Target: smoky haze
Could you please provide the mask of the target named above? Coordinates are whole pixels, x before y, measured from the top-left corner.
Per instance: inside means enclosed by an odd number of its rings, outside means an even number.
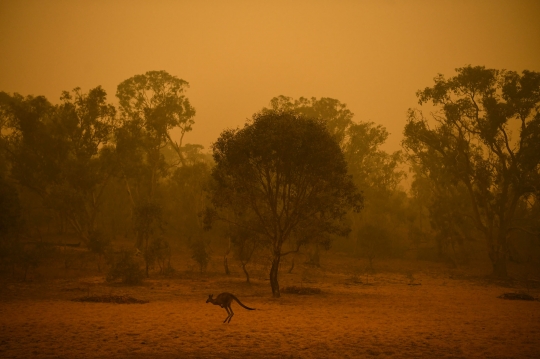
[[[0,357],[13,358],[147,358],[437,358],[540,358],[540,1],[390,0],[187,1],[163,0],[57,1],[0,0]]]
[[[540,69],[540,28],[536,19],[540,13],[540,4],[536,1],[281,1],[262,2],[242,1],[160,1],[156,2],[132,1],[91,2],[81,1],[4,1],[0,1],[0,50],[0,88],[4,91],[45,96],[55,103],[61,91],[81,87],[84,91],[101,84],[113,102],[117,84],[131,76],[151,70],[163,70],[190,82],[189,97],[197,111],[196,124],[185,140],[208,147],[224,128],[241,126],[245,120],[276,95],[335,98],[346,104],[357,120],[374,122],[385,126],[391,134],[384,148],[393,151],[399,149],[407,109],[416,105],[415,92],[431,84],[431,79],[438,73],[449,74],[456,68],[470,64],[517,71]]]

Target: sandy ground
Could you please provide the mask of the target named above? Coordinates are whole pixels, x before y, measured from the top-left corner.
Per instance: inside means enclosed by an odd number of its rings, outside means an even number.
[[[497,295],[514,290],[492,284],[462,279],[453,279],[446,275],[416,274],[414,287],[404,274],[380,273],[371,278],[368,284],[354,282],[344,274],[326,273],[320,277],[313,276],[307,285],[319,287],[323,294],[305,295],[283,294],[281,299],[271,299],[268,281],[256,280],[248,286],[240,276],[226,277],[222,275],[162,278],[155,278],[138,287],[108,286],[100,276],[28,283],[6,283],[0,293],[0,357],[7,358],[350,358],[370,357],[391,358],[540,358],[540,302],[516,301],[498,299]],[[204,303],[209,293],[217,294],[223,291],[234,292],[246,305],[258,309],[250,312],[233,303],[235,315],[230,324],[222,324],[227,314],[223,308]],[[145,304],[80,303],[70,300],[89,294],[94,295],[128,295],[151,302]],[[295,278],[282,274],[282,287],[297,282]]]

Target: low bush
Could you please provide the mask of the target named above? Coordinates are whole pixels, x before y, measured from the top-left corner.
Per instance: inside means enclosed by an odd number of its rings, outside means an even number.
[[[144,278],[144,272],[141,265],[141,259],[135,256],[132,251],[123,250],[118,253],[111,254],[109,257],[109,263],[110,267],[106,277],[107,282],[113,282],[119,280],[124,284],[131,285],[141,284]]]

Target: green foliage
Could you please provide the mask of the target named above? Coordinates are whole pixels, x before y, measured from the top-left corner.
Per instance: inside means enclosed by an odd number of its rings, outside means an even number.
[[[269,243],[265,238],[254,232],[240,227],[231,227],[229,232],[234,253],[234,257],[239,261],[246,276],[246,281],[250,283],[250,277],[247,266],[252,260],[257,252],[266,249]]]
[[[347,136],[348,128],[353,124],[352,119],[354,115],[347,107],[346,105],[335,99],[329,98],[324,98],[318,99],[314,97],[309,99],[304,97],[294,100],[290,97],[281,95],[270,100],[270,108],[264,108],[261,113],[264,114],[270,114],[274,112],[282,113],[293,112],[308,118],[316,119],[324,121],[329,131],[337,140],[341,144],[345,142]]]
[[[95,230],[90,233],[88,243],[88,249],[92,252],[101,255],[105,254],[107,250],[111,245],[111,241],[109,237],[105,235],[101,230]]]
[[[386,223],[396,234],[392,238],[398,238],[399,227],[390,223],[402,224],[402,205],[395,206],[396,193],[400,191],[398,186],[406,174],[400,168],[403,160],[401,152],[387,153],[379,148],[387,139],[389,134],[385,127],[370,122],[354,121],[354,114],[348,109],[346,105],[337,100],[329,98],[300,98],[295,100],[285,96],[277,96],[270,101],[270,108],[263,109],[263,113],[270,113],[274,111],[285,113],[289,111],[322,121],[330,132],[338,142],[347,161],[348,171],[353,177],[354,183],[363,194],[364,198],[364,210],[359,214],[350,214],[349,219],[354,233],[363,225],[370,223],[377,225],[382,222]],[[303,231],[298,231],[297,238],[318,238],[318,243],[324,248],[329,248],[330,238],[315,233],[307,234]],[[354,243],[347,244],[338,239],[336,245],[353,250]]]
[[[23,276],[22,280],[25,281],[27,278],[30,270],[34,270],[34,271],[49,259],[50,259],[54,251],[52,247],[40,242],[27,245],[17,241],[13,252],[15,265],[23,270]]]
[[[506,264],[510,249],[508,240],[509,232],[516,220],[518,204],[527,196],[539,197],[540,172],[537,168],[540,164],[540,114],[538,110],[540,102],[540,73],[524,71],[521,75],[513,71],[487,69],[483,66],[456,68],[457,75],[447,80],[442,74],[435,78],[435,85],[418,92],[419,104],[431,102],[440,109],[429,122],[419,110],[410,110],[403,145],[409,152],[409,157],[416,165],[417,176],[428,179],[437,195],[434,199],[442,204],[431,208],[431,214],[442,236],[446,236],[461,225],[449,198],[440,195],[446,192],[453,194],[464,193],[469,203],[459,209],[460,216],[470,218],[474,226],[485,237],[495,276],[507,276]]]
[[[159,265],[160,274],[164,274],[168,275],[175,271],[171,264],[171,248],[168,242],[162,237],[158,237],[151,240],[147,251],[145,257],[146,261],[153,267],[157,263],[158,267]]]
[[[110,253],[108,260],[110,267],[105,280],[109,282],[120,280],[123,284],[132,285],[140,284],[144,278],[144,272],[141,266],[140,259],[134,255],[133,251],[123,250],[118,253]]]
[[[168,145],[177,152],[180,163],[184,161],[184,156],[182,152],[182,140],[185,133],[191,131],[194,120],[195,112],[184,92],[189,86],[187,82],[169,74],[164,71],[150,71],[142,75],[136,75],[124,81],[118,85],[117,91],[123,123],[117,134],[118,152],[122,159],[124,175],[138,183],[145,182],[147,200],[153,198],[155,186],[160,176],[164,176],[166,172],[165,160],[162,151]],[[180,141],[174,141],[169,132],[173,129],[179,129],[181,134]]]
[[[146,275],[149,276],[149,270],[155,260],[155,253],[152,253],[150,246],[151,242],[156,240],[156,236],[160,235],[163,231],[163,213],[161,205],[154,202],[144,202],[135,207],[134,222],[134,226],[137,236],[136,247],[143,252],[146,266]]]
[[[388,195],[397,190],[398,185],[405,176],[404,172],[398,168],[403,162],[402,155],[400,151],[389,154],[379,148],[387,139],[388,133],[384,127],[370,122],[352,124],[348,129],[348,136],[349,140],[344,147],[344,152],[351,171],[359,187],[367,193],[369,192],[377,196],[384,195]]]
[[[283,244],[291,238],[295,229],[300,227],[309,228],[316,227],[322,234],[343,234],[347,232],[346,224],[342,221],[349,208],[358,211],[362,208],[363,198],[357,191],[349,175],[343,154],[336,140],[328,131],[324,122],[289,112],[264,111],[253,116],[253,120],[242,129],[224,131],[213,146],[213,154],[216,165],[213,169],[212,176],[215,182],[211,191],[213,204],[217,212],[206,212],[219,217],[219,211],[232,210],[239,225],[265,237],[272,249],[273,263],[270,276],[273,295],[279,297],[279,285],[277,281],[277,270],[281,256]]]
[[[171,75],[164,71],[149,71],[142,75],[136,75],[124,81],[118,85],[117,94],[122,112],[132,120],[139,121],[146,130],[162,134],[175,127],[181,127],[184,132],[190,131],[193,123],[193,118],[195,114],[195,110],[183,93],[189,86],[188,82]]]
[[[298,223],[308,221],[316,216],[324,213],[324,218],[318,218],[330,224],[344,216],[347,209],[352,207],[358,210],[362,208],[362,196],[356,192],[356,188],[347,174],[347,166],[340,149],[334,139],[330,136],[322,122],[305,118],[291,113],[254,114],[253,122],[240,130],[228,130],[223,133],[213,147],[215,166],[211,174],[218,185],[213,190],[213,202],[217,208],[230,207],[239,211],[251,209],[256,215],[259,227],[254,229],[264,235],[271,235],[271,229],[276,223],[288,234]],[[327,231],[336,231],[338,227],[328,226]]]
[[[179,169],[195,163],[187,161],[186,157],[193,157],[198,151],[197,146],[182,146],[183,136],[191,130],[194,123],[195,110],[184,93],[189,86],[187,82],[163,71],[149,71],[144,74],[131,77],[118,85],[117,94],[120,104],[122,124],[116,133],[117,153],[120,159],[119,168],[130,199],[134,214],[134,227],[137,237],[137,247],[142,249],[143,243],[148,275],[148,268],[151,257],[148,246],[150,239],[154,240],[158,230],[162,232],[162,226],[165,220],[162,202],[159,197],[171,194],[170,188],[164,188],[168,183],[164,180]],[[173,140],[172,130],[181,134],[178,141]],[[183,202],[185,198],[177,198],[178,202]],[[176,220],[173,215],[172,220]]]
[[[2,176],[0,179],[0,239],[2,239],[15,236],[22,222],[21,215],[21,206],[19,200],[18,194],[15,187],[10,184]]]
[[[164,206],[169,217],[167,217],[170,229],[176,231],[179,235],[186,236],[197,236],[201,234],[203,227],[202,219],[198,214],[203,211],[206,205],[207,197],[206,189],[210,180],[210,161],[199,153],[186,156],[186,164],[175,169],[165,190],[166,196],[172,199],[179,199],[164,202]]]
[[[348,109],[346,105],[335,99],[329,98],[318,98],[313,97],[309,99],[302,97],[296,100],[285,96],[277,96],[270,101],[270,108],[264,108],[262,114],[276,112],[280,113],[293,112],[306,117],[323,121],[330,132],[338,142],[344,153],[350,172],[359,188],[364,191],[384,191],[393,192],[404,176],[404,172],[399,169],[399,165],[403,162],[400,151],[390,154],[379,149],[389,135],[386,129],[381,125],[376,125],[372,122],[357,122],[353,121],[354,114]]]
[[[88,242],[87,246],[89,250],[97,256],[98,270],[101,271],[101,261],[104,256],[109,249],[111,245],[111,239],[100,230],[93,230],[89,235]]]
[[[21,216],[21,208],[18,195],[15,188],[4,179],[0,172],[0,265],[6,267],[10,264],[16,263],[22,249],[18,235],[22,223]]]
[[[148,241],[155,235],[163,231],[163,216],[162,207],[158,204],[154,202],[147,202],[139,205],[135,208],[134,220],[134,224],[137,235],[137,240],[136,247],[140,249],[145,249],[148,245]]]
[[[255,251],[263,247],[267,243],[261,239],[259,235],[251,231],[247,230],[243,228],[235,228],[231,234],[231,240],[234,250],[235,258],[236,258],[243,263],[248,263],[252,257]]]
[[[373,270],[373,259],[392,255],[393,247],[391,240],[389,231],[385,228],[369,224],[361,227],[357,234],[357,245],[359,249],[359,254],[369,260],[370,269]]]
[[[4,94],[0,103],[2,120],[8,130],[1,141],[6,152],[10,167],[10,175],[18,184],[32,191],[41,197],[44,205],[66,219],[74,231],[85,240],[94,228],[96,216],[102,202],[103,190],[112,174],[113,169],[108,144],[115,126],[115,108],[106,102],[106,93],[101,87],[97,87],[84,94],[77,88],[71,93],[63,92],[61,105],[53,106],[43,97],[23,97],[17,94],[11,96]]]

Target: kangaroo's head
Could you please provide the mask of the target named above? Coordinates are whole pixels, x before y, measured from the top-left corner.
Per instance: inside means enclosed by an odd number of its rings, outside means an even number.
[[[210,303],[208,302],[212,303],[213,301],[213,294],[210,294],[206,302],[206,303]]]

